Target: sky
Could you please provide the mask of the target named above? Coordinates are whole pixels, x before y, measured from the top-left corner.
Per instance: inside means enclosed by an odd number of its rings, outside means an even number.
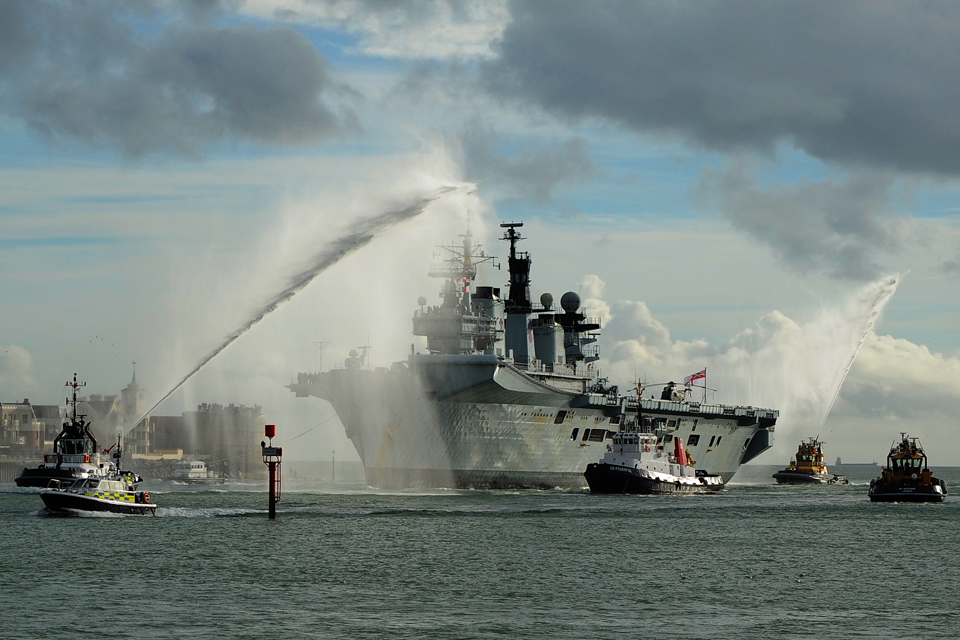
[[[361,0],[3,1],[0,13],[0,401],[62,402],[62,384],[77,371],[91,393],[119,393],[135,372],[152,405],[230,336],[277,300],[279,304],[159,405],[156,415],[177,415],[201,402],[260,404],[291,459],[359,459],[328,403],[295,397],[285,387],[297,373],[341,364],[351,350],[369,344],[371,364],[384,367],[421,345],[409,323],[419,295],[436,302],[440,282],[426,277],[437,247],[470,229],[491,256],[506,254],[498,223],[523,220],[534,296],[577,291],[602,324],[600,371],[622,390],[678,379],[707,367],[708,400],[780,409],[775,445],[757,463],[786,464],[802,438],[820,436],[829,460],[880,461],[900,431],[921,437],[933,465],[960,465],[960,7],[954,2],[893,1],[774,3],[761,1],[495,2]],[[487,267],[480,283],[505,286],[506,271]]]

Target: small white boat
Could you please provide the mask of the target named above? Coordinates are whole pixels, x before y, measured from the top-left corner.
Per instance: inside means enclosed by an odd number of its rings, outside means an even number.
[[[206,465],[203,461],[188,459],[177,462],[172,479],[177,482],[183,482],[189,484],[224,484],[224,478],[207,469]]]

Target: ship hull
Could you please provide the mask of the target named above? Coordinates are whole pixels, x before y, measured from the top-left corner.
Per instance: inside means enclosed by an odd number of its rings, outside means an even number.
[[[319,374],[301,374],[289,388],[301,397],[314,396],[330,401],[364,465],[368,485],[381,488],[584,488],[583,469],[603,456],[610,438],[627,418],[624,402],[615,397],[576,392],[577,379],[553,381],[531,377],[492,356],[420,356],[404,366],[388,370],[338,369]],[[700,468],[729,480],[742,463],[770,447],[772,424],[767,428],[756,419],[721,414],[697,415],[684,410],[680,402],[653,403],[672,437],[682,437],[686,443],[695,432],[701,444],[689,447]],[[649,408],[643,409],[645,416],[655,412]]]
[[[780,484],[848,484],[848,480],[843,476],[831,474],[825,474],[807,473],[783,470],[776,473],[771,476]]]
[[[918,486],[908,486],[894,487],[874,482],[870,484],[869,497],[872,502],[914,502],[927,503],[932,502],[936,503],[944,501],[946,496],[946,488],[939,484]]]
[[[45,505],[53,512],[68,513],[77,511],[90,512],[104,512],[131,515],[155,515],[157,505],[132,502],[119,501],[102,499],[62,490],[42,491],[41,497]]]
[[[70,484],[75,480],[83,477],[78,471],[68,468],[24,468],[22,472],[15,480],[17,487],[29,487],[44,488],[48,487],[51,480],[56,480],[63,484]]]
[[[723,484],[686,484],[678,481],[671,482],[649,478],[639,474],[636,469],[603,463],[594,463],[589,465],[583,474],[592,493],[605,494],[628,494],[649,495],[692,494],[715,493],[723,488]]]

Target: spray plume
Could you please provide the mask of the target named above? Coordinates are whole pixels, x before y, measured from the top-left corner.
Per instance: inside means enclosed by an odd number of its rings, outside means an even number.
[[[822,429],[840,393],[843,384],[856,358],[869,334],[886,304],[895,292],[900,282],[900,274],[895,275],[881,280],[864,292],[864,301],[867,312],[862,316],[860,324],[857,328],[858,337],[850,352],[847,360],[840,369],[834,392],[821,416],[820,427]]]
[[[292,277],[287,287],[272,297],[238,328],[225,337],[221,343],[202,358],[197,365],[152,406],[134,421],[128,432],[155,409],[209,362],[245,333],[307,286],[319,275],[348,255],[365,246],[379,234],[398,223],[415,217],[424,212],[430,203],[453,191],[472,191],[474,185],[442,187],[408,205],[357,221],[341,236],[327,244],[313,259],[310,267]]]

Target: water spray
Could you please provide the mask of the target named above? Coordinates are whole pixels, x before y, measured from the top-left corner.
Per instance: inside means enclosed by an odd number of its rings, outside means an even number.
[[[843,384],[857,356],[883,309],[896,290],[901,279],[900,274],[896,274],[888,278],[884,278],[879,284],[877,289],[868,300],[869,304],[869,310],[863,317],[860,325],[858,338],[841,372],[833,394],[823,413],[819,427],[821,431],[839,395]]]
[[[460,186],[445,186],[400,208],[390,210],[369,218],[362,219],[351,226],[344,235],[328,243],[313,259],[312,266],[291,278],[287,287],[271,298],[243,324],[225,338],[220,344],[201,359],[198,364],[150,408],[133,421],[128,433],[147,416],[209,362],[250,329],[303,289],[321,273],[348,255],[365,246],[379,234],[398,223],[419,216],[434,201],[451,192],[472,192],[476,185],[469,184]]]

